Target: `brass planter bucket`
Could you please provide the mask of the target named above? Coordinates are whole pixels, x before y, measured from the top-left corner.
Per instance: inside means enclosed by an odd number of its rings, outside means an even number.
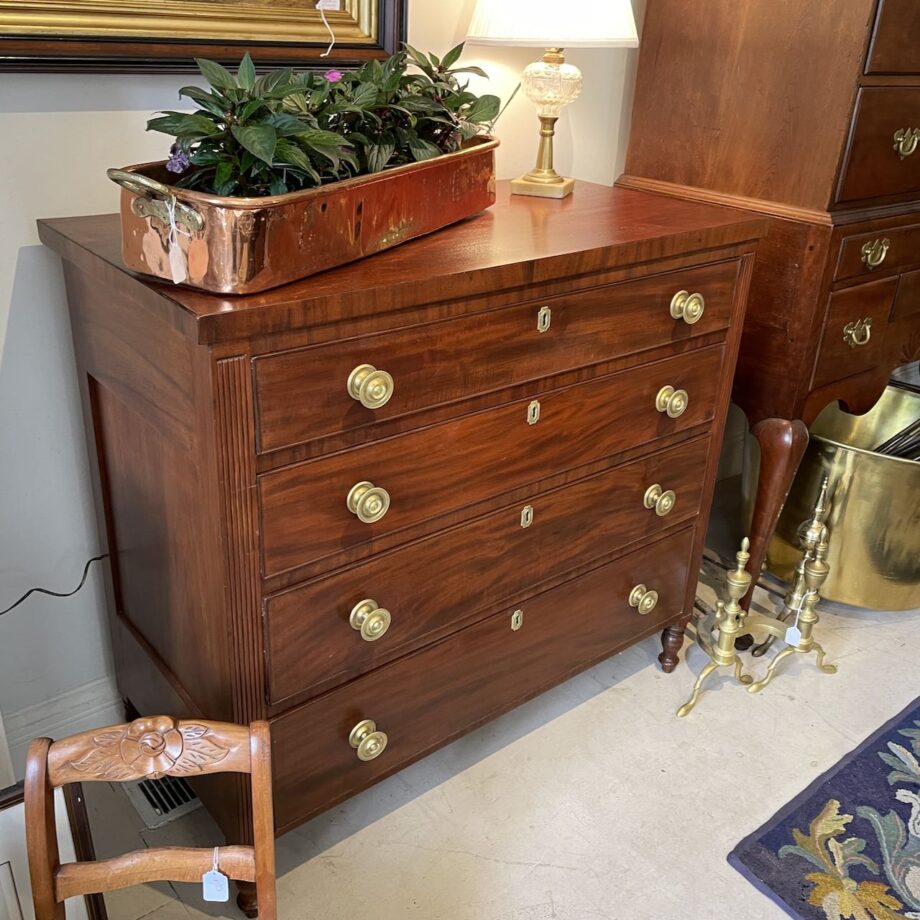
[[[490,137],[476,137],[455,153],[304,191],[263,198],[222,197],[173,187],[163,162],[144,164],[107,172],[121,186],[122,258],[129,269],[172,282],[176,276],[169,249],[179,246],[185,285],[214,293],[243,294],[263,291],[373,254],[434,231],[490,207],[496,201],[494,151],[500,142]]]
[[[767,570],[788,582],[801,555],[797,529],[809,518],[824,476],[828,476],[833,505],[830,517],[829,575],[821,594],[831,601],[872,609],[898,611],[920,608],[920,462],[876,454],[871,450],[920,417],[920,394],[890,386],[875,407],[863,416],[851,416],[832,405],[823,411],[812,427],[811,440],[768,552]],[[745,486],[746,500],[756,484],[756,461],[747,450],[745,460]]]

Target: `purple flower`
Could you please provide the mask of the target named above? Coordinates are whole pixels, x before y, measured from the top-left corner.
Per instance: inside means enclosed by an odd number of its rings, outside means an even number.
[[[173,144],[170,150],[170,155],[165,168],[172,173],[181,173],[190,167],[190,160],[186,152],[177,144]]]
[[[340,82],[343,78],[343,74],[339,70],[331,69],[325,73],[325,79],[331,83],[335,83]]]

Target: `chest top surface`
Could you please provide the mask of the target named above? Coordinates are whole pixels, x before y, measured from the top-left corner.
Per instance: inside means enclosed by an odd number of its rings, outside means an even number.
[[[372,257],[264,293],[234,297],[209,294],[133,275],[121,265],[119,217],[115,214],[39,221],[41,240],[69,262],[96,276],[104,263],[104,276],[117,284],[140,285],[157,295],[166,320],[202,344],[212,344],[423,304],[477,295],[754,241],[765,232],[765,222],[751,213],[624,189],[579,182],[574,195],[561,202],[510,195],[510,183],[501,182],[495,207],[446,229]]]

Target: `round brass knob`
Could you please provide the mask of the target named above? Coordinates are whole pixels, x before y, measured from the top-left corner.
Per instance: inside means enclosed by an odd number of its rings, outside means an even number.
[[[661,485],[656,483],[649,487],[646,491],[644,497],[644,506],[650,510],[654,510],[657,516],[664,517],[672,511],[676,503],[676,493],[672,490],[664,491]]]
[[[705,297],[701,294],[688,292],[683,290],[675,294],[670,305],[670,316],[676,320],[682,320],[689,325],[695,324],[702,318],[705,308]]]
[[[863,262],[870,271],[880,266],[885,260],[891,244],[890,239],[885,238],[870,241],[864,244],[861,250],[861,257]]]
[[[647,615],[653,611],[657,605],[659,598],[658,592],[646,588],[645,584],[639,584],[633,588],[629,596],[629,602],[630,606],[637,608],[640,615]]]
[[[352,628],[360,632],[362,639],[368,642],[373,642],[382,637],[390,627],[392,617],[390,612],[384,608],[379,607],[376,601],[372,599],[365,599],[355,605],[350,614],[349,621]]]
[[[350,374],[347,381],[347,390],[349,395],[368,409],[378,409],[385,405],[392,397],[395,389],[394,381],[391,375],[368,364],[362,364],[355,368]]]
[[[374,523],[382,519],[388,511],[390,504],[390,495],[385,489],[375,486],[370,482],[364,481],[356,484],[349,491],[347,498],[347,508],[364,523]]]
[[[661,388],[657,395],[655,404],[658,411],[662,413],[667,414],[669,418],[675,419],[683,415],[687,409],[689,404],[689,396],[686,390],[680,389],[676,389],[671,386],[666,386]]]
[[[389,737],[383,732],[377,730],[376,722],[367,718],[354,726],[349,735],[349,743],[357,752],[358,759],[363,762],[372,761],[381,755],[387,747]]]

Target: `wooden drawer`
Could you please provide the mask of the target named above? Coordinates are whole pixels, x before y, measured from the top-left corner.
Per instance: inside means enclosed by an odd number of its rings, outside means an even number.
[[[449,402],[727,328],[740,262],[734,260],[548,298],[500,310],[254,359],[254,371],[260,451],[268,451],[357,428]],[[366,408],[348,394],[347,383],[353,368],[366,364],[389,373],[395,382],[391,399],[379,409]],[[670,303],[680,290],[704,295],[704,315],[693,325],[671,317]]]
[[[910,225],[889,229],[883,228],[845,238],[842,242],[835,280],[840,281],[855,278],[871,278],[896,274],[906,269],[920,265],[920,225]],[[870,248],[879,253],[884,252],[884,259],[874,269],[869,266]],[[920,159],[916,164],[920,170]]]
[[[723,347],[714,346],[541,395],[539,402],[524,400],[259,476],[259,488],[264,576],[271,576],[429,519],[464,508],[563,471],[571,470],[661,437],[706,423],[713,417],[723,355]],[[362,523],[345,503],[354,485],[368,481],[388,491],[392,504],[383,519],[374,524]],[[665,385],[688,392],[690,404],[681,416],[673,419],[656,408],[656,396]]]
[[[898,278],[894,277],[847,289],[831,294],[812,385],[816,387],[857,374],[875,366],[883,359],[885,334],[898,285]]]
[[[279,833],[381,779],[499,713],[512,708],[545,689],[603,659],[682,614],[692,550],[692,530],[687,530],[647,547],[545,593],[508,604],[507,610],[460,632],[442,642],[377,670],[272,721],[272,731],[276,825]],[[386,750],[371,762],[360,762],[348,739],[353,727],[369,718],[389,737]],[[659,593],[658,605],[645,617],[627,602],[632,589],[640,582]],[[517,608],[524,612],[521,629],[512,630],[512,612]]]
[[[920,87],[863,87],[859,92],[853,126],[841,176],[837,197],[837,204],[852,204],[863,200],[913,198],[920,194],[920,150],[902,158],[895,148],[895,133],[903,129],[920,129]]]
[[[433,639],[514,596],[520,596],[541,583],[610,553],[614,548],[645,540],[678,522],[694,518],[698,514],[710,443],[707,437],[622,466],[531,499],[530,524],[522,516],[523,503],[513,505],[446,532],[413,543],[266,600],[267,681],[271,702],[278,703],[304,692],[317,692],[366,672]],[[368,642],[348,624],[351,610],[368,597],[391,614],[390,627],[381,638]],[[674,509],[665,518],[649,512],[642,503],[645,490],[656,481],[677,494]]]
[[[920,17],[918,13],[917,0],[881,0],[867,63],[866,72],[870,74],[920,74]]]

